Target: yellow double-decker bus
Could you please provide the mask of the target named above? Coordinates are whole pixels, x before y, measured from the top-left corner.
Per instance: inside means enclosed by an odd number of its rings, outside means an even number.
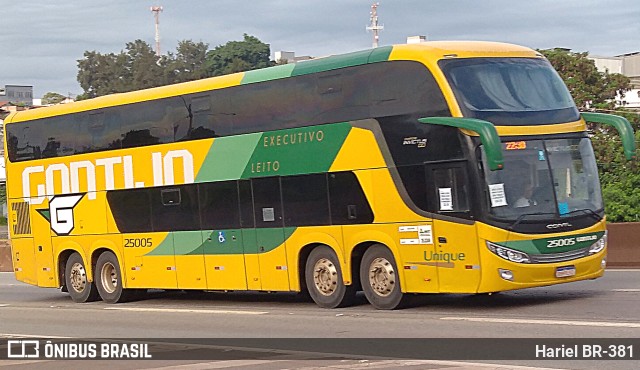
[[[40,286],[62,288],[76,303],[99,299],[113,303],[127,300],[148,289],[307,291],[319,306],[331,308],[348,305],[360,289],[377,309],[397,308],[408,293],[486,293],[598,278],[606,266],[606,236],[604,210],[594,156],[584,120],[614,125],[620,132],[628,158],[635,156],[633,133],[627,120],[614,116],[579,113],[564,83],[543,56],[531,49],[507,44],[479,42],[430,42],[417,45],[398,45],[44,108],[15,113],[5,119],[7,187],[13,263],[17,280]]]

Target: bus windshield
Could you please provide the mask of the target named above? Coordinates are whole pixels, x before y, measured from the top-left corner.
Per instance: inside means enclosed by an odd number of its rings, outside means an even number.
[[[504,161],[504,169],[500,171],[491,171],[484,165],[490,214],[498,218],[513,220],[528,214],[543,214],[547,217],[560,218],[585,214],[596,214],[602,211],[603,206],[596,164],[589,138],[516,141],[503,143]]]
[[[559,75],[546,60],[525,58],[475,58],[471,59],[462,59],[444,60],[440,62],[444,73],[452,87],[463,114],[467,117],[488,120],[497,125],[544,124],[566,122],[579,120],[578,112],[571,96]]]

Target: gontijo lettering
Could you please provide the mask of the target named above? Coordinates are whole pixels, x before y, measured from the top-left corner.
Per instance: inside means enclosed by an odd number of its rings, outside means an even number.
[[[61,194],[66,194],[82,192],[88,192],[88,199],[92,200],[96,199],[95,191],[97,190],[96,169],[101,168],[104,173],[104,190],[115,190],[115,176],[122,176],[125,189],[138,188],[150,186],[143,181],[136,181],[134,174],[133,158],[129,155],[115,157],[101,158],[91,161],[78,161],[67,164],[63,163],[52,164],[45,167],[44,165],[26,167],[22,173],[23,197],[27,199],[33,204],[41,204],[47,195],[50,200],[54,193],[54,188],[57,180],[61,190]],[[171,185],[175,184],[174,167],[174,162],[180,159],[182,163],[184,178],[184,183],[194,183],[194,171],[193,156],[187,149],[169,151],[164,156],[159,152],[152,153],[150,164],[153,172],[153,186]],[[80,175],[82,171],[86,177],[86,189],[81,189]],[[32,194],[31,189],[32,183],[40,181],[36,186],[36,194]],[[44,182],[41,181],[44,174]]]

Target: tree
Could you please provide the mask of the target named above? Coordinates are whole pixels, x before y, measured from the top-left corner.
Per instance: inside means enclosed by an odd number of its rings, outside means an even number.
[[[268,67],[274,65],[270,58],[270,50],[269,45],[262,42],[256,37],[244,34],[243,41],[231,41],[224,45],[219,46],[208,52],[206,56],[208,72],[211,76],[215,76]]]
[[[588,52],[579,53],[575,53],[565,49],[557,49],[539,50],[550,62],[560,75],[569,89],[577,106],[581,109],[585,109],[593,107],[603,109],[610,109],[614,108],[616,94],[623,94],[630,89],[630,82],[627,76],[619,74],[611,74],[607,72],[599,72],[596,67],[594,61],[588,58]]]
[[[113,53],[104,54],[94,51],[85,51],[83,59],[78,60],[78,72],[77,79],[85,93],[78,96],[78,100],[115,93],[124,92],[199,79],[207,77],[271,66],[269,45],[263,43],[255,37],[244,34],[244,41],[232,41],[208,51],[208,44],[189,40],[180,41],[175,52],[160,57],[156,56],[149,44],[141,40],[137,40],[127,43],[124,50],[117,54]]]
[[[165,85],[172,82],[165,79],[165,73],[162,64],[167,64],[167,62],[161,63],[164,61],[157,56],[149,44],[141,40],[137,40],[126,44],[125,61],[127,75],[131,78],[131,83],[125,91],[129,91],[154,87]]]
[[[640,221],[640,167],[635,161],[629,162],[624,157],[620,138],[615,129],[607,126],[597,126],[588,124],[598,167],[608,222]],[[588,59],[588,53],[573,53],[564,49],[541,50],[559,73],[568,87],[576,103],[581,110],[588,108],[602,109],[608,112],[615,109],[614,114],[625,116],[632,124],[636,132],[636,143],[640,138],[640,116],[615,107],[615,101],[616,95],[621,95],[630,89],[630,82],[629,78],[621,74],[598,71],[593,60]]]
[[[184,40],[179,42],[177,47],[175,56],[171,55],[172,59],[168,66],[170,77],[173,82],[185,82],[208,77],[208,73],[206,63],[206,56],[208,49],[208,44],[201,42],[196,43],[190,40]]]
[[[67,97],[61,94],[54,92],[48,92],[46,93],[45,93],[42,99],[42,104],[47,105],[54,104],[58,104],[65,100]]]
[[[130,80],[126,77],[125,59],[122,54],[118,55],[111,53],[104,55],[95,51],[85,51],[84,58],[78,61],[78,70],[77,79],[80,85],[85,92],[77,98],[80,100],[125,91]]]

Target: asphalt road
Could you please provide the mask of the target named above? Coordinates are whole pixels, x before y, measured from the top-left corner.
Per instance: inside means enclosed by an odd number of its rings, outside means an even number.
[[[358,304],[352,307],[332,310],[322,309],[300,296],[289,294],[200,292],[196,293],[153,291],[144,300],[111,306],[101,302],[74,304],[67,295],[56,290],[33,287],[15,281],[11,273],[0,273],[0,338],[56,337],[69,338],[177,338],[228,338],[538,338],[543,341],[550,338],[620,338],[624,344],[626,338],[640,338],[640,270],[608,270],[602,279],[491,295],[428,295],[416,297],[409,308],[393,311],[378,311],[369,306],[362,295]],[[181,361],[119,361],[118,368],[169,368],[173,369],[220,368],[276,369],[287,368],[401,368],[405,369],[476,368],[515,368],[519,366],[572,369],[635,369],[640,367],[640,361],[592,361],[524,360],[466,361],[462,363],[456,358],[440,361],[405,360],[389,358],[372,358],[364,361],[359,357],[334,358],[321,355],[307,356],[303,361],[292,352],[280,351],[267,356],[240,355],[221,360]],[[64,366],[64,361],[25,362],[0,360],[0,368],[9,365],[21,369],[33,368],[40,369]],[[110,367],[106,361],[81,362],[75,361],[74,365],[91,368]],[[227,353],[238,348],[213,343],[206,350]],[[634,348],[636,358],[640,358],[640,348]],[[466,341],[461,351],[470,350]],[[478,340],[483,343],[493,343],[486,340]]]

